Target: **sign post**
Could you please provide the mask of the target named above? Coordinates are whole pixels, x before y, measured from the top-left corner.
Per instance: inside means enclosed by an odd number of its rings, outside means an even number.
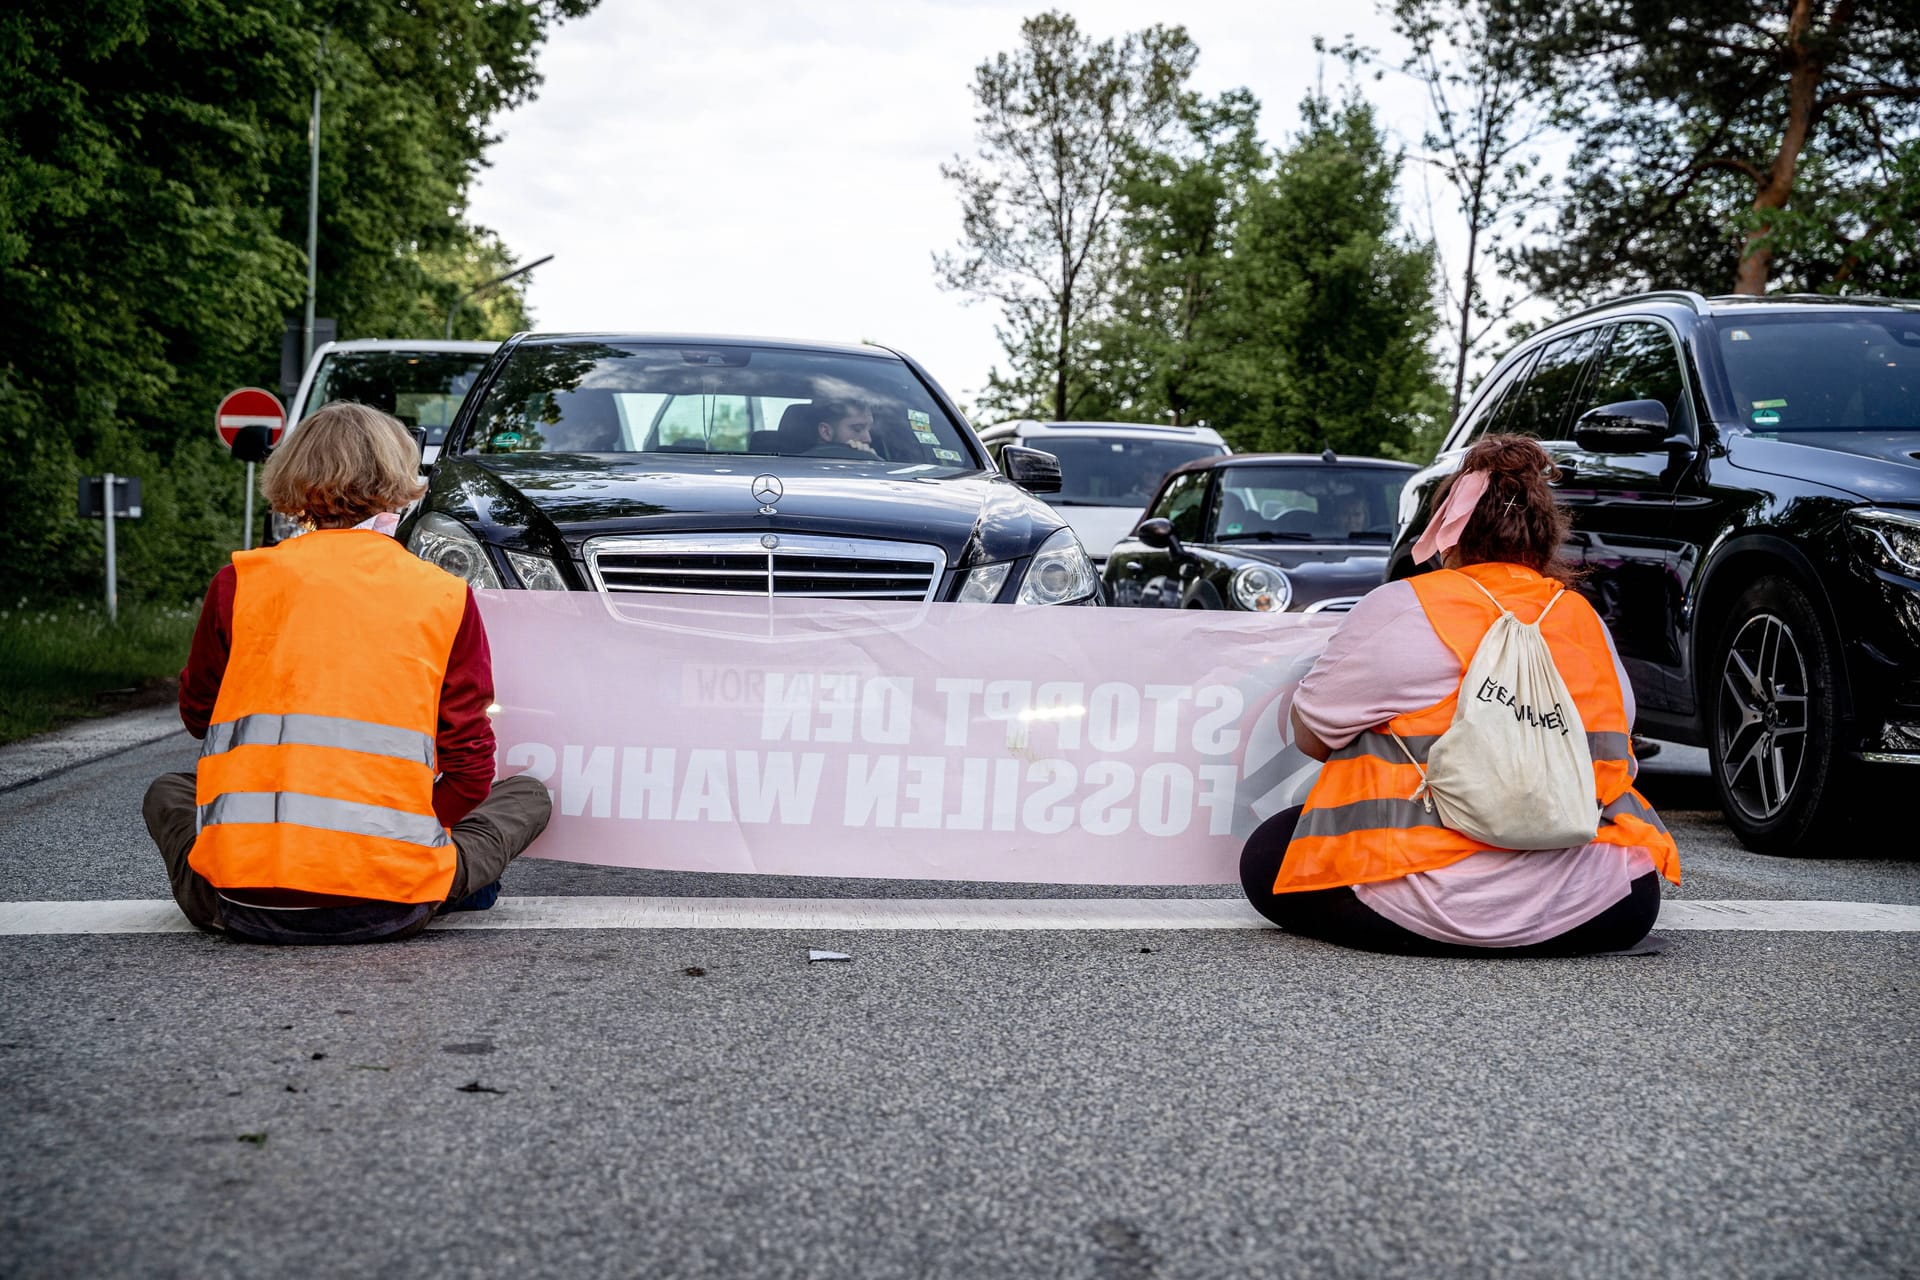
[[[141,514],[141,482],[138,478],[120,477],[108,472],[104,477],[81,477],[79,488],[79,515],[83,518],[100,517],[104,519],[105,566],[106,581],[105,598],[110,621],[117,622],[117,562],[116,517],[138,518]]]
[[[249,387],[235,390],[223,398],[216,410],[215,421],[216,432],[229,450],[245,461],[243,549],[251,549],[255,465],[273,445],[277,445],[285,429],[286,415],[280,401],[268,391]],[[255,428],[263,429],[267,437],[262,448],[257,439],[261,432]],[[244,431],[248,439],[238,445]]]

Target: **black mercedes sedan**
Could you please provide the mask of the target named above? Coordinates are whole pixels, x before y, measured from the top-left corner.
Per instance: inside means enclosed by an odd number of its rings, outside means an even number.
[[[1401,488],[1417,469],[1409,463],[1325,453],[1320,455],[1240,454],[1196,460],[1169,471],[1133,533],[1114,548],[1105,566],[1104,585],[1109,603],[1121,606],[1192,609],[1231,609],[1261,612],[1343,610],[1383,581]]]
[[[480,588],[1027,604],[1098,603],[1098,581],[1089,558],[1061,518],[1031,494],[1058,490],[1058,463],[1045,452],[1024,448],[996,468],[952,401],[911,358],[879,347],[713,337],[521,334],[502,345],[465,399],[432,472],[427,496],[398,530],[411,550]]]

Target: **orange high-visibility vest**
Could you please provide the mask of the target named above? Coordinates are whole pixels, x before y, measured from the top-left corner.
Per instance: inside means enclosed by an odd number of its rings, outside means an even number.
[[[440,694],[451,650],[464,615],[467,591],[462,581],[416,557],[389,536],[367,530],[324,530],[266,549],[236,552],[231,650],[197,768],[198,833],[189,864],[216,888],[289,890],[408,904],[445,901],[456,867],[457,851],[432,804]]]
[[[1274,892],[1315,890],[1383,881],[1447,866],[1489,846],[1445,826],[1415,794],[1423,779],[1392,735],[1396,733],[1423,767],[1433,742],[1452,725],[1459,688],[1429,708],[1395,717],[1331,753],[1311,791],[1274,885]],[[1660,873],[1677,885],[1680,874],[1676,844],[1655,812],[1631,786],[1634,770],[1625,707],[1604,625],[1585,598],[1572,591],[1546,615],[1541,632],[1586,728],[1600,818],[1595,843],[1647,849]],[[1423,574],[1409,580],[1433,628],[1466,670],[1482,638],[1500,614],[1479,584],[1524,622],[1536,621],[1561,584],[1524,567],[1499,562]]]

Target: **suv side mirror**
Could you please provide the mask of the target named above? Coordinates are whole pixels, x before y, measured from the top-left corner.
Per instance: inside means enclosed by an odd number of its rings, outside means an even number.
[[[427,428],[417,426],[410,429],[409,433],[415,444],[417,453],[423,457],[427,446],[429,433]]]
[[[1633,400],[1607,404],[1587,411],[1574,423],[1574,438],[1581,448],[1596,453],[1637,453],[1664,449],[1668,444],[1670,431],[1667,410],[1661,402],[1653,400]]]
[[[1194,557],[1183,544],[1175,532],[1171,521],[1165,518],[1153,518],[1143,521],[1135,530],[1133,535],[1146,545],[1157,549],[1170,551],[1176,559],[1190,559]]]
[[[1027,447],[1008,444],[1001,452],[1000,465],[1003,473],[1013,482],[1029,492],[1037,494],[1059,492],[1062,487],[1062,476],[1058,458],[1052,454]]]

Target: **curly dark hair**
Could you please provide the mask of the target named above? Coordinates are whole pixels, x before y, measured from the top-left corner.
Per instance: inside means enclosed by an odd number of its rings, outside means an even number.
[[[1566,558],[1566,544],[1572,526],[1569,514],[1554,498],[1551,482],[1558,474],[1552,460],[1535,438],[1516,435],[1487,435],[1471,446],[1457,471],[1434,490],[1428,516],[1441,510],[1457,479],[1475,472],[1487,473],[1487,489],[1463,529],[1453,553],[1455,565],[1489,562],[1516,563],[1571,586],[1582,575],[1579,567]]]

